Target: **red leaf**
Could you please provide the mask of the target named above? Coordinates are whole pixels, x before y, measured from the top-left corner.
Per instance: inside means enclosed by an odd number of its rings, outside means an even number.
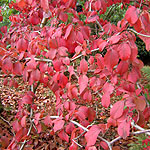
[[[88,77],[85,75],[81,75],[78,80],[80,93],[81,95],[82,93],[86,88],[88,85]]]
[[[38,125],[40,119],[41,113],[36,113],[34,119],[35,126],[36,125]]]
[[[58,50],[58,54],[61,56],[68,56],[68,54],[66,52],[69,50],[65,47],[59,47]]]
[[[41,133],[42,129],[42,127],[40,123],[39,122],[36,126],[36,127],[38,131],[37,133]]]
[[[116,71],[117,69],[117,74],[118,72],[121,76],[122,75],[128,71],[128,62],[124,61],[120,61],[119,66],[118,64]]]
[[[106,142],[102,141],[100,143],[101,147],[105,150],[108,150],[108,146]]]
[[[49,4],[48,0],[40,0],[41,4],[41,6],[46,13],[49,9]]]
[[[16,133],[15,138],[17,141],[18,142],[20,142],[23,136],[24,136],[28,133],[27,132],[26,128],[22,128]]]
[[[103,107],[107,108],[110,104],[110,94],[108,93],[104,93],[101,100],[102,104]]]
[[[17,62],[13,64],[13,73],[16,75],[22,75],[22,64],[19,62]]]
[[[114,50],[109,50],[104,57],[104,62],[108,69],[113,69],[114,66],[118,64],[119,58],[118,53]],[[113,58],[115,59],[112,59]]]
[[[76,36],[76,40],[80,43],[83,44],[84,40],[82,33],[79,31],[78,31]]]
[[[2,65],[2,69],[10,71],[13,69],[13,64],[10,58],[8,56],[7,58],[3,60]]]
[[[59,137],[63,140],[67,142],[69,142],[69,137],[65,132],[64,130],[61,130],[58,134]]]
[[[19,120],[16,120],[12,123],[13,129],[16,133],[17,132],[22,128],[18,121]]]
[[[137,22],[139,13],[140,12],[137,8],[133,6],[129,6],[128,10],[126,12],[125,17],[127,21],[131,24],[135,24]]]
[[[18,6],[18,7],[23,8],[26,4],[25,0],[16,0],[16,2]]]
[[[67,134],[71,134],[72,132],[75,128],[74,124],[70,122],[66,127],[66,132]]]
[[[84,59],[82,59],[80,63],[80,69],[82,74],[83,72],[83,74],[87,73],[88,69],[88,64],[86,60]]]
[[[22,102],[25,104],[32,104],[32,97],[28,95],[26,95],[22,98]]]
[[[28,41],[23,38],[22,38],[18,40],[16,47],[19,52],[20,52],[24,51],[28,49]]]
[[[119,42],[121,38],[121,36],[119,35],[115,35],[111,36],[111,38],[109,40],[111,44],[114,44]]]
[[[106,82],[104,86],[103,87],[103,92],[105,93],[112,94],[112,93],[114,89],[113,85],[110,83]]]
[[[128,81],[133,82],[131,83],[136,83],[136,82],[140,77],[141,76],[139,70],[136,69],[138,68],[131,68],[133,69],[129,72],[128,77]]]
[[[67,39],[70,34],[73,27],[71,23],[67,28],[66,31],[64,38]]]
[[[101,50],[102,52],[108,43],[104,40],[101,39],[98,43],[99,48],[100,52]]]
[[[31,58],[31,59],[27,64],[27,69],[29,70],[36,69],[36,66],[39,64],[33,59],[35,58]]]
[[[89,122],[91,122],[95,119],[96,113],[94,109],[90,107],[89,106],[88,110],[87,114],[88,112],[88,118]]]
[[[108,117],[107,124],[108,129],[110,126],[114,126],[114,128],[117,124],[116,120],[110,117],[109,119]]]
[[[128,121],[125,120],[119,124],[118,127],[118,133],[124,140],[128,135],[129,137],[130,131],[130,121],[126,122]]]
[[[69,82],[71,79],[71,77],[74,73],[75,75],[74,68],[73,66],[69,66],[68,71],[70,73],[69,78]]]
[[[53,64],[54,68],[57,72],[61,70],[62,62],[59,60],[55,60],[57,61],[53,61]]]
[[[74,102],[70,101],[68,101],[64,103],[64,107],[66,110],[71,111],[75,110],[76,106]]]
[[[21,126],[25,128],[26,126],[26,117],[28,116],[24,116],[21,120]]]
[[[90,29],[88,26],[84,26],[80,27],[82,35],[83,35],[84,39],[88,40],[90,35],[91,30]]]
[[[139,97],[135,97],[134,100],[134,104],[136,104],[136,108],[137,110],[144,111],[145,107],[146,107],[146,103],[145,100]]]
[[[39,66],[40,72],[45,73],[48,69],[48,65],[46,63],[42,62],[41,61]]]
[[[63,89],[65,87],[68,82],[68,79],[62,72],[59,76],[58,81],[59,79],[59,87],[60,85]]]
[[[131,55],[131,49],[129,45],[130,44],[125,43],[121,43],[123,44],[120,44],[118,48],[119,54],[121,59],[124,60],[124,61],[129,59]]]
[[[49,115],[47,115],[44,120],[44,124],[47,126],[52,126],[52,121]]]
[[[112,118],[117,119],[120,117],[121,117],[122,113],[123,115],[124,105],[125,107],[124,101],[120,101],[116,102],[113,106],[110,111],[110,114]]]
[[[96,142],[97,137],[99,134],[101,130],[99,126],[97,125],[93,125],[90,129],[85,135],[85,138],[87,142],[87,146],[91,146],[95,144]]]
[[[73,142],[69,148],[69,150],[78,150],[78,145]]]
[[[35,81],[39,81],[40,79],[40,72],[37,68],[36,70],[33,70],[31,74],[31,78],[30,76],[31,80]]]
[[[68,15],[66,13],[62,12],[60,12],[59,17],[59,19],[63,21],[64,22],[66,22],[68,19]]]
[[[58,132],[57,131],[62,129],[64,125],[65,121],[59,118],[57,119],[56,119],[53,121],[54,125],[53,130],[54,128],[54,132]]]
[[[90,147],[89,146],[88,150],[96,150],[98,149],[94,146]]]
[[[48,52],[47,51],[46,57],[50,58],[52,60],[55,58],[57,50],[56,52],[56,49],[51,48]]]
[[[1,32],[5,34],[7,31],[7,26],[3,26],[0,28],[1,30]]]
[[[3,20],[3,16],[0,15],[0,22],[4,21]]]
[[[55,49],[58,48],[58,43],[57,39],[49,39],[49,45],[51,49]]]

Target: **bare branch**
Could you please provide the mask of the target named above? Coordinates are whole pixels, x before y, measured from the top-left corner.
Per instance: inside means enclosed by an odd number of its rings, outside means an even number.
[[[136,34],[141,36],[150,38],[150,35],[146,35],[138,32],[133,29],[130,28],[128,29],[127,30],[132,32]]]
[[[145,129],[136,124],[132,121],[131,124],[132,126],[139,130],[144,132],[146,133],[144,134],[148,134],[146,135],[150,136],[150,133],[149,132],[145,132],[146,131]]]
[[[44,59],[38,58],[34,58],[34,60],[44,62],[51,62],[53,61],[49,59],[45,59],[43,58]],[[31,58],[27,57],[29,58],[24,58],[27,60],[31,60]]]
[[[30,112],[30,125],[29,129],[27,133],[27,136],[29,136],[31,132],[33,125],[32,116],[33,118],[33,109],[31,107]],[[26,139],[25,139],[20,148],[20,150],[23,150],[25,145],[27,141]],[[31,91],[34,92],[34,88],[32,83],[31,87]]]

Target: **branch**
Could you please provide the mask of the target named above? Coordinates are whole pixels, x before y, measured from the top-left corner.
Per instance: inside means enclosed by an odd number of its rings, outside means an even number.
[[[33,109],[31,107],[30,112],[30,125],[29,129],[27,133],[27,136],[29,136],[31,132],[32,126],[33,128],[33,123],[32,119],[33,115]],[[23,150],[25,145],[27,141],[26,139],[25,139],[20,148],[20,150]],[[34,88],[32,83],[31,87],[31,91],[34,92]]]
[[[34,58],[34,60],[38,61],[47,62],[51,62],[53,61],[49,59],[45,59],[43,58],[44,59],[39,58]],[[29,58],[25,58],[25,60],[31,60],[31,58],[27,57]]]
[[[131,124],[132,126],[141,131],[142,131],[149,136],[150,136],[150,133],[149,132],[145,132],[146,130],[138,125],[136,124],[132,121]]]
[[[28,137],[30,135],[33,124],[32,120],[31,122],[30,120],[30,125],[27,135]],[[24,140],[24,141],[21,146],[20,149],[21,150],[23,150],[25,145],[27,141],[28,140]],[[30,114],[30,119],[31,119],[33,115],[33,111],[31,107]]]
[[[41,28],[43,28],[46,24],[48,20],[48,18],[52,15],[50,11],[46,13],[45,11],[43,15],[44,16],[40,25]]]
[[[146,35],[138,32],[133,29],[130,28],[128,29],[127,30],[132,32],[136,34],[141,36],[150,38],[150,35]]]
[[[76,58],[71,59],[71,62],[83,56],[82,54],[79,55],[75,57]],[[91,50],[91,52],[94,52],[99,50],[99,48],[98,48]]]
[[[80,124],[75,121],[71,120],[69,121],[81,128],[87,132],[90,130],[86,128]],[[110,142],[103,138],[99,136],[98,135],[98,139],[102,140],[107,143],[108,146],[110,150],[112,150],[112,148]]]
[[[100,28],[102,32],[103,30],[104,32],[104,30],[102,26],[98,20],[96,20],[96,22]]]

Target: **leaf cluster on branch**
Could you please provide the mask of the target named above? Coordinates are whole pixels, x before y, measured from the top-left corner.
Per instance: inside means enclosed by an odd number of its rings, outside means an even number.
[[[9,17],[11,24],[9,31],[6,26],[1,27],[0,58],[0,67],[5,77],[4,84],[8,84],[17,88],[18,84],[15,79],[16,76],[22,76],[23,79],[32,89],[26,92],[18,103],[18,111],[16,115],[16,119],[12,124],[15,135],[7,149],[23,149],[27,143],[30,143],[31,138],[30,134],[42,133],[42,124],[48,127],[63,140],[70,143],[69,150],[76,150],[80,147],[90,150],[96,150],[98,146],[107,149],[112,149],[113,143],[122,138],[124,139],[132,134],[145,133],[149,134],[149,130],[139,127],[144,125],[149,120],[150,114],[150,109],[148,103],[148,99],[145,98],[144,93],[148,91],[142,87],[136,85],[141,77],[140,71],[144,64],[137,58],[138,50],[135,43],[136,39],[136,35],[142,39],[145,43],[147,52],[150,50],[150,17],[149,10],[150,2],[138,0],[131,4],[129,0],[124,1],[118,0],[114,1],[110,0],[91,0],[83,2],[84,6],[83,11],[77,12],[76,7],[77,0],[18,0],[15,2],[11,1],[9,7],[15,9],[21,13]],[[42,84],[53,92],[56,98],[55,108],[55,112],[51,113],[40,110],[37,114],[37,108],[34,101],[39,99],[36,95],[36,90],[39,84]],[[124,17],[115,25],[99,16],[105,13],[108,7],[122,4],[122,7],[128,7]],[[110,109],[110,115],[106,123],[95,122],[98,117],[96,107],[97,104],[101,104],[102,107]],[[118,137],[110,142],[104,138],[106,132],[112,126],[117,127]],[[113,104],[111,100],[113,96],[121,98]],[[95,29],[93,34],[92,29],[89,24],[95,24]],[[132,132],[130,128],[135,128],[141,131]],[[7,76],[12,76],[10,81]]]

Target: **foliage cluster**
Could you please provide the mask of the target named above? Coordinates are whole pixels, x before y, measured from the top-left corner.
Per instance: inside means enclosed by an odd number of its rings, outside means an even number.
[[[14,136],[7,149],[32,149],[32,140],[31,135],[42,133],[44,129],[49,129],[51,135],[57,134],[64,142],[70,143],[69,150],[76,150],[79,148],[90,150],[96,150],[97,148],[112,149],[114,142],[121,138],[126,138],[131,134],[137,134],[130,131],[133,127],[146,132],[142,127],[148,122],[150,116],[149,97],[148,91],[138,84],[141,74],[141,70],[143,63],[137,58],[138,54],[138,49],[135,43],[136,39],[135,33],[145,43],[146,51],[150,51],[150,17],[149,10],[150,2],[147,0],[143,1],[139,0],[135,1],[125,0],[126,1],[118,0],[114,1],[110,0],[91,0],[78,2],[83,8],[83,12],[77,12],[76,8],[78,4],[76,0],[18,0],[9,2],[9,8],[15,9],[15,12],[8,14],[10,23],[9,31],[6,26],[1,26],[0,59],[0,67],[5,78],[4,85],[17,88],[19,84],[14,77],[21,76],[30,88],[22,97],[18,102],[18,108],[15,121],[12,124]],[[35,102],[40,98],[36,96],[36,90],[40,83],[47,87],[54,93],[56,99],[55,104],[55,109],[50,108],[48,112],[43,110],[37,109]],[[104,108],[110,110],[110,117],[103,123],[96,121],[98,117],[97,105],[101,105]],[[105,138],[105,134],[112,126],[117,128],[118,137],[111,141]],[[126,15],[119,15],[115,14],[115,10],[120,10],[120,8],[124,8],[121,12]],[[114,97],[119,97],[119,100],[114,103],[110,100]],[[110,23],[118,21],[116,24]],[[9,76],[13,77],[11,79],[7,78]]]

